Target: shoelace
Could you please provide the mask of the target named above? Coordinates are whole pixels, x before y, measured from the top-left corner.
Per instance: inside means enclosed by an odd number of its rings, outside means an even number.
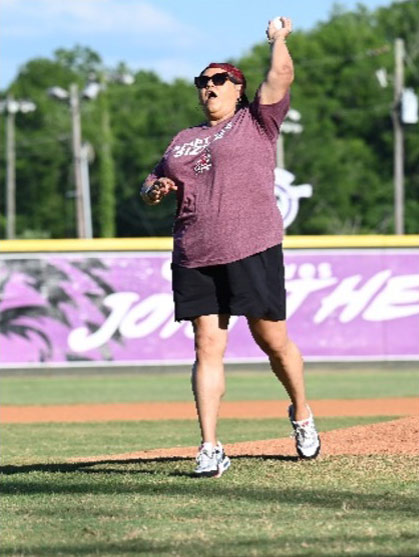
[[[313,424],[309,422],[309,424],[305,426],[301,425],[296,425],[295,429],[290,436],[296,438],[301,442],[308,441],[315,441],[317,437],[317,433],[315,428]]]
[[[196,461],[198,464],[202,464],[206,461],[204,460],[211,460],[212,456],[213,458],[213,453],[209,453],[207,450],[201,449],[197,455],[196,457]]]

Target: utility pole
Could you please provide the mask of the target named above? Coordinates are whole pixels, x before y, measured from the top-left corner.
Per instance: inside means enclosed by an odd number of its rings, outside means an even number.
[[[81,166],[83,190],[83,210],[85,225],[85,238],[89,239],[93,238],[92,224],[90,188],[89,167],[89,162],[94,159],[93,149],[89,143],[83,143],[81,150]]]
[[[90,146],[82,145],[80,106],[80,98],[77,84],[71,84],[69,91],[58,86],[48,88],[48,94],[52,97],[61,101],[69,102],[71,111],[72,129],[72,143],[76,205],[76,219],[77,237],[82,238],[92,238],[92,231],[89,174],[88,162],[93,158],[94,154]],[[115,206],[114,197],[114,171],[111,153],[111,132],[106,103],[104,109],[102,106],[102,154],[101,161],[105,160],[106,174],[109,178],[108,182],[104,184],[101,193],[101,201],[107,207],[101,218],[112,222],[112,228],[107,235],[114,235]],[[82,97],[93,101],[104,88],[104,76],[100,83],[93,81],[89,82],[82,92]],[[115,76],[115,80],[126,85],[131,85],[134,81],[134,77],[126,72]]]
[[[281,132],[278,136],[277,140],[276,149],[276,167],[279,168],[285,168],[284,153],[284,142],[282,133]]]
[[[103,73],[100,80],[100,87],[101,91],[98,100],[101,116],[101,140],[99,164],[100,178],[101,185],[99,195],[99,207],[101,216],[100,223],[100,237],[115,237],[116,214],[115,191],[115,172],[114,163],[112,155],[112,131],[110,121],[108,98],[106,88],[106,77]]]
[[[394,185],[394,208],[395,234],[399,235],[404,234],[404,150],[403,129],[400,114],[401,102],[404,83],[404,39],[396,38],[394,46],[395,61],[394,86],[393,124],[394,134],[394,165],[393,169]]]
[[[6,238],[11,239],[15,239],[16,235],[16,171],[15,126],[15,116],[17,112],[28,113],[36,110],[36,106],[31,100],[16,100],[9,94],[5,100],[0,101],[0,113],[5,113],[6,117]]]
[[[285,168],[284,141],[284,134],[292,133],[293,134],[300,134],[303,130],[303,126],[299,122],[301,118],[301,114],[297,110],[293,109],[289,109],[285,119],[281,126],[281,132],[278,137],[276,145],[276,167],[283,169]]]
[[[72,137],[73,159],[76,196],[77,234],[79,238],[86,238],[86,232],[83,195],[83,193],[82,154],[80,109],[79,93],[77,84],[72,84],[70,87],[70,103],[72,123]]]
[[[15,104],[14,100],[12,96],[8,96],[6,102],[6,239],[15,239],[16,233],[15,223],[16,207],[16,186],[15,163],[15,112],[14,108]]]

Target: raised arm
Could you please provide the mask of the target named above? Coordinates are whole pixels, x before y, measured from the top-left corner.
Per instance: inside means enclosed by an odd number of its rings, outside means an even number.
[[[292,30],[292,24],[290,19],[285,17],[281,17],[282,24],[282,28],[276,27],[274,19],[270,21],[266,32],[268,39],[271,44],[271,64],[265,80],[261,87],[261,104],[273,104],[280,101],[284,96],[292,83],[294,76],[293,62],[287,48],[285,40]]]

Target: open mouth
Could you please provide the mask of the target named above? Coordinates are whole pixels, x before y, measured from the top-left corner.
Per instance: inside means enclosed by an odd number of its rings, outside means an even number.
[[[208,96],[207,94],[207,99],[216,98],[217,98],[217,94],[213,91],[209,91]]]

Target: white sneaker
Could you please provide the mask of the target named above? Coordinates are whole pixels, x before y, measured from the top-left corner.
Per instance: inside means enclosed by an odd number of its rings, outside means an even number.
[[[218,442],[215,448],[215,452],[217,460],[218,468],[218,475],[215,477],[221,477],[222,474],[230,467],[231,463],[231,462],[228,456],[226,456],[224,449],[221,443],[219,442]]]
[[[299,456],[304,459],[313,459],[317,457],[320,452],[321,444],[315,425],[313,416],[309,407],[308,409],[310,413],[309,417],[300,421],[294,421],[294,410],[293,405],[290,405],[288,412],[291,423],[294,430],[293,436],[296,438],[296,449]]]
[[[208,443],[202,444],[200,445],[196,460],[197,465],[195,469],[195,475],[202,477],[212,477],[219,478],[230,466],[230,459],[226,456],[223,447],[219,441],[215,447]]]

